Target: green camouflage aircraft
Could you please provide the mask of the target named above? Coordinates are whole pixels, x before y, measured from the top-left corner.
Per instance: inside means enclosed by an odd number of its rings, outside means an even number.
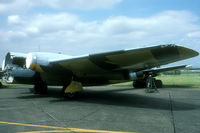
[[[4,82],[11,83],[15,83],[34,84],[34,92],[39,94],[47,92],[47,85],[54,85],[63,86],[63,95],[70,97],[74,96],[78,92],[84,88],[81,86],[86,86],[103,85],[124,82],[133,81],[133,86],[139,88],[147,87],[147,82],[149,77],[155,77],[161,72],[177,69],[184,68],[186,67],[186,65],[164,68],[159,68],[160,66],[197,56],[199,53],[191,49],[179,46],[172,44],[167,45],[162,45],[151,47],[136,49],[132,49],[124,50],[102,53],[80,56],[70,56],[61,54],[38,52],[33,52],[28,54],[8,52],[2,66],[2,78]],[[154,80],[157,87],[162,87],[162,81],[158,80]]]

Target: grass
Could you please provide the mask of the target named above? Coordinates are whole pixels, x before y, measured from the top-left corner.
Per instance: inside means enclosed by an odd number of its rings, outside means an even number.
[[[200,74],[182,74],[180,75],[165,75],[157,76],[156,79],[162,80],[164,86],[167,87],[176,87],[193,88],[200,88]],[[124,83],[114,84],[111,86],[127,86],[132,87],[132,82],[126,82]],[[5,86],[19,86],[24,84],[9,84],[1,83]]]
[[[181,87],[188,88],[186,87],[191,88],[200,88],[200,74],[183,74],[179,75],[165,75],[157,76],[156,79],[162,80],[164,87]],[[132,86],[132,82],[128,82],[124,83],[115,84],[112,86]]]
[[[15,86],[23,86],[25,84],[8,84],[4,82],[2,82],[1,78],[0,81],[4,87]]]
[[[156,78],[162,80],[164,85],[167,86],[182,87],[198,88],[200,88],[200,74],[184,74],[180,75],[165,75],[159,76]]]

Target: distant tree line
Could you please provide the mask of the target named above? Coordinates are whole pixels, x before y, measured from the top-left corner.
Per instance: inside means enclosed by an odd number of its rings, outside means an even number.
[[[179,70],[174,70],[170,71],[164,72],[161,74],[168,75],[180,75],[181,73],[181,71]]]

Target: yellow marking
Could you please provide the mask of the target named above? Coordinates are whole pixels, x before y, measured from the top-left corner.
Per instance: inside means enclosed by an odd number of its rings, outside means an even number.
[[[79,132],[86,133],[137,133],[135,132],[126,132],[112,131],[97,130],[82,129],[68,128],[72,130],[60,130],[46,131],[37,131],[23,132],[18,132],[21,133],[58,133],[73,132],[77,132],[81,133]]]
[[[23,132],[17,132],[20,133],[60,133],[73,132],[69,130],[55,130],[53,131],[37,131]]]
[[[15,123],[11,122],[6,122],[0,121],[0,124],[4,124],[13,125],[20,126],[35,127],[45,128],[52,129],[56,129],[58,130],[54,130],[50,131],[37,131],[21,132],[18,133],[51,133],[58,132],[56,133],[71,132],[81,132],[86,133],[84,132],[93,133],[137,133],[135,132],[127,132],[113,131],[97,130],[86,129],[72,128],[57,127],[53,126],[36,125],[32,124]],[[59,131],[58,128],[59,129],[60,129]]]
[[[65,89],[65,93],[74,92],[79,92],[83,90],[82,84],[79,82],[75,81],[71,81],[71,82],[67,88]]]
[[[71,131],[76,132],[84,132],[97,133],[137,133],[135,132],[124,132],[116,131],[112,131],[98,130],[85,129],[73,128],[69,128]]]
[[[64,130],[69,128],[58,127],[52,126],[35,125],[31,124],[28,124],[18,123],[6,122],[0,121],[1,125],[2,124],[14,125],[21,126],[34,127],[48,128],[53,129],[64,129]]]
[[[41,69],[40,65],[32,63],[30,67],[31,70],[34,70],[38,72],[43,72],[42,67]]]

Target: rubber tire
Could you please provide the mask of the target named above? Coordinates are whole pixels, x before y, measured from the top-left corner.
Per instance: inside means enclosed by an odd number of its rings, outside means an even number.
[[[156,87],[158,88],[162,88],[163,86],[163,84],[161,80],[155,80]]]
[[[137,81],[133,81],[133,87],[136,88],[146,88],[146,81],[144,80],[135,80]]]
[[[46,84],[41,80],[37,82],[36,81],[34,88],[34,94],[47,94],[48,92],[48,88]]]
[[[4,87],[3,86],[1,82],[0,83],[0,88]]]

